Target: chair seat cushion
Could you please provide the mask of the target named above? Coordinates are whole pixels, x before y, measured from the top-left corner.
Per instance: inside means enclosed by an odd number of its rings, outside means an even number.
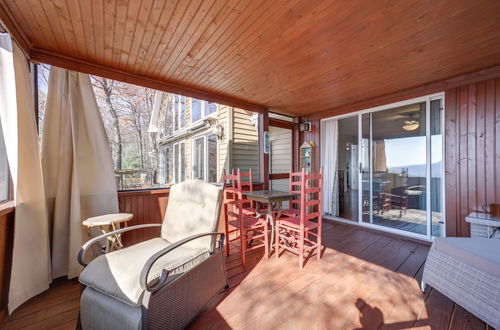
[[[79,281],[83,284],[105,294],[109,295],[123,302],[132,306],[140,306],[142,302],[143,289],[141,288],[139,280],[142,269],[147,260],[155,253],[172,244],[162,238],[155,238],[150,240],[119,250],[100,256],[93,260],[82,272],[79,277]],[[150,271],[148,280],[151,281],[159,277],[163,269],[169,270],[169,276],[180,274],[185,272],[205,259],[209,256],[209,248],[193,248],[181,246],[156,261]]]
[[[500,278],[500,240],[496,239],[478,238],[459,238],[451,237],[449,238],[439,238],[435,239],[433,244],[435,249],[479,270]]]

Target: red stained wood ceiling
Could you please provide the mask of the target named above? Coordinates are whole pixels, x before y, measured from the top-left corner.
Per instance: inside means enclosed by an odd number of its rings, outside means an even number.
[[[186,89],[191,96],[217,95],[219,101],[231,100],[251,108],[267,108],[281,113],[306,115],[357,102],[500,64],[500,1],[456,0],[427,1],[417,0],[393,1],[217,0],[192,1],[158,0],[127,1],[123,0],[1,0],[0,17],[33,57],[64,66],[60,58],[79,63],[83,71],[90,68],[111,69],[152,80]]]

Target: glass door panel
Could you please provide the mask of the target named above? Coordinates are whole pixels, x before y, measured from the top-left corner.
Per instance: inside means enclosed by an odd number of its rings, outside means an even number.
[[[362,178],[364,191],[363,204],[363,221],[396,229],[427,235],[426,189],[427,169],[426,111],[426,103],[422,102],[401,107],[372,113],[363,116],[363,145],[364,153]]]
[[[358,135],[358,116],[356,115],[351,117],[338,119],[338,148],[337,171],[337,176],[339,200],[339,217],[349,220],[358,221],[358,214],[359,210],[358,203],[359,160]]]
[[[364,114],[362,117],[361,148],[360,156],[361,154],[361,189],[360,193],[362,221],[372,223],[372,210],[371,181],[371,122],[372,114]]]

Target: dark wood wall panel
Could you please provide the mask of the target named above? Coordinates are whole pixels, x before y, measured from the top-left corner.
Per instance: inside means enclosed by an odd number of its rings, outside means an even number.
[[[163,189],[161,190],[143,191],[121,192],[118,195],[120,212],[131,213],[134,215],[133,219],[128,222],[128,226],[153,223],[161,223],[164,216],[168,200],[169,189]],[[155,237],[159,237],[160,233],[160,228],[148,228],[146,229],[141,229],[128,232],[123,235],[124,244],[131,245]]]
[[[500,78],[470,84],[446,91],[445,146],[446,160],[446,194],[447,232],[448,236],[470,236],[470,225],[465,222],[465,217],[472,211],[480,210],[483,205],[494,203],[500,203]]]
[[[0,205],[0,325],[2,325],[8,314],[7,310],[8,306],[8,295],[9,289],[12,258],[13,239],[14,229],[14,206],[13,202],[8,202]]]

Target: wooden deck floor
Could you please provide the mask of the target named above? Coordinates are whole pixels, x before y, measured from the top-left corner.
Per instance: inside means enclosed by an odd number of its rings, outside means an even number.
[[[424,294],[419,291],[419,282],[428,250],[428,246],[367,231],[353,226],[337,224],[325,224],[324,237],[325,250],[321,262],[312,257],[301,272],[298,267],[298,258],[287,252],[276,260],[274,255],[268,260],[264,259],[261,252],[257,251],[250,255],[248,265],[243,269],[237,253],[230,255],[226,263],[231,288],[219,295],[191,325],[191,329],[255,329],[308,329],[312,328],[325,329],[396,329],[415,328],[450,329],[488,329],[484,323],[436,291],[431,289]],[[48,291],[30,300],[11,315],[5,325],[4,329],[74,329],[78,313],[79,287],[77,281],[56,281]]]

